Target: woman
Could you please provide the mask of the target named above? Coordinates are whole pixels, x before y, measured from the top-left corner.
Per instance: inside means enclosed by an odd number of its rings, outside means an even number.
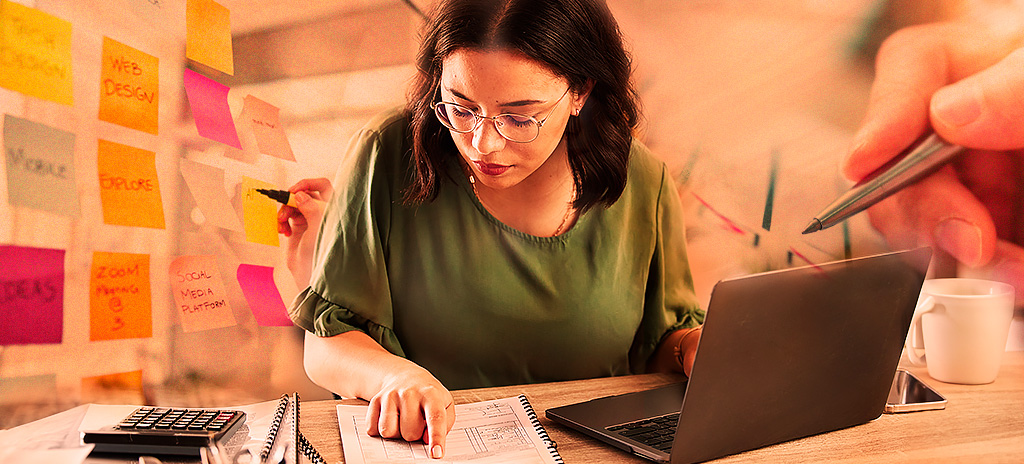
[[[336,188],[322,222],[309,286],[296,300],[290,315],[306,331],[305,367],[312,381],[342,396],[369,399],[369,434],[427,442],[433,458],[443,457],[445,437],[454,419],[450,389],[563,380],[643,372],[651,370],[689,372],[704,315],[695,298],[686,258],[681,207],[666,167],[631,137],[638,119],[637,97],[630,82],[630,62],[611,14],[600,0],[442,0],[431,17],[418,59],[418,78],[405,111],[386,114],[368,124],[356,138],[333,184]],[[293,208],[283,208],[278,220],[297,256],[313,255],[301,234],[307,218]],[[291,191],[311,190],[326,195],[328,181],[301,181]],[[317,201],[299,205],[315,221]]]

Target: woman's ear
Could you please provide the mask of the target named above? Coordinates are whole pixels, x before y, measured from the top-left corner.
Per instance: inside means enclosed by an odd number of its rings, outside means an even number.
[[[589,96],[595,85],[595,81],[592,79],[588,79],[579,92],[573,92],[572,113],[575,117],[579,115]]]

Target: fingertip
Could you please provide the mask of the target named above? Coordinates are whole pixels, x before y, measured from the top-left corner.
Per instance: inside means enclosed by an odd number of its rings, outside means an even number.
[[[994,253],[994,247],[986,247],[986,241],[981,227],[962,218],[951,217],[942,220],[933,228],[933,237],[937,246],[953,256],[959,261],[970,267],[976,267],[984,264],[989,261]]]
[[[444,454],[444,450],[442,445],[438,444],[431,445],[431,458],[435,459],[439,459],[443,458]]]

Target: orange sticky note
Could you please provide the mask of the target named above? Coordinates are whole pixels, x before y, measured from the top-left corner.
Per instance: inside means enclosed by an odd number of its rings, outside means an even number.
[[[180,317],[184,333],[232,326],[237,324],[227,298],[224,284],[219,272],[217,260],[214,256],[204,255],[202,256],[180,256],[173,261],[169,269],[171,287]]]
[[[100,139],[98,147],[98,171],[104,220],[105,224],[145,227],[160,229],[165,229],[162,201],[156,169],[154,152]]]
[[[246,238],[249,242],[258,243],[274,246],[279,246],[277,227],[277,211],[280,204],[255,190],[258,189],[276,189],[275,185],[244,176],[241,185],[243,200],[243,213]]]
[[[81,382],[82,389],[81,396],[83,401],[93,403],[134,403],[145,400],[143,388],[142,370],[109,374],[87,377],[83,378]]]
[[[152,337],[152,318],[149,255],[141,254],[102,252],[93,252],[93,259],[90,277],[90,341]]]
[[[22,5],[5,0],[0,0],[0,86],[35,97],[67,105],[73,105],[73,89],[71,47],[72,26],[70,22]]]
[[[159,73],[158,58],[140,51],[104,36],[102,54],[99,119],[152,134],[158,134],[159,82]]]
[[[251,95],[247,95],[244,99],[243,112],[244,118],[250,122],[260,153],[291,161],[296,161],[279,117],[280,109]]]
[[[225,7],[212,0],[188,0],[186,10],[186,57],[230,75],[233,75],[233,56],[230,26],[230,11]]]

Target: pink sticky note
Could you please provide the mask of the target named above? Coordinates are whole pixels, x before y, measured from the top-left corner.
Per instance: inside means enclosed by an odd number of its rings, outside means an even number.
[[[61,343],[63,326],[64,250],[2,245],[0,249],[0,300],[0,345],[39,344]]]
[[[274,282],[272,267],[244,264],[240,264],[237,271],[237,278],[244,295],[259,326],[291,326],[292,322],[289,318],[282,298]]]
[[[242,149],[227,100],[227,96],[230,88],[189,69],[184,70],[184,85],[191,110],[198,132],[202,136],[236,148]]]

